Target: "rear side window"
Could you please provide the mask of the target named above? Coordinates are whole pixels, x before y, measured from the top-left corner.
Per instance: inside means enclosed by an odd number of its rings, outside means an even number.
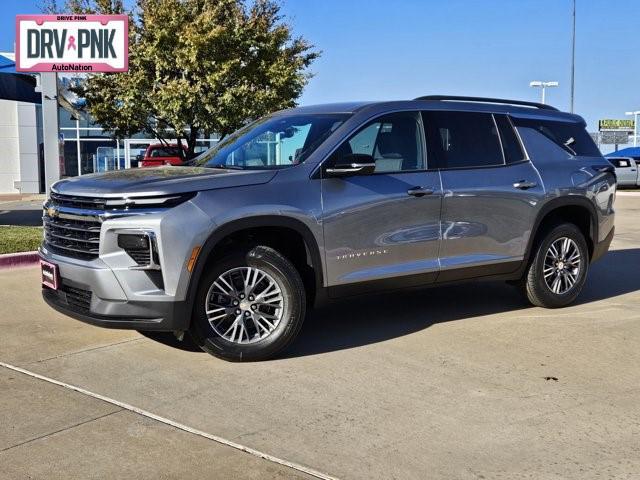
[[[430,168],[436,167],[444,169],[451,168],[464,168],[505,165],[497,126],[491,113],[484,113],[448,111],[423,111],[430,163]],[[432,160],[436,160],[433,166]]]
[[[499,131],[506,163],[510,164],[526,160],[526,155],[523,150],[520,142],[515,132],[512,124],[509,118],[505,115],[493,114]]]
[[[531,119],[517,118],[513,118],[514,124],[518,127],[532,128],[539,132],[570,154],[576,156],[602,156],[590,135],[587,133],[583,125],[578,123]]]

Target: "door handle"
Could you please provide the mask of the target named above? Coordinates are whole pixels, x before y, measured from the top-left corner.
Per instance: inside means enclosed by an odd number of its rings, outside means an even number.
[[[434,190],[427,188],[416,186],[418,187],[414,187],[407,190],[407,194],[411,196],[420,197],[433,194]]]
[[[536,187],[537,186],[537,182],[531,182],[523,180],[513,183],[513,187],[518,189],[525,190]]]

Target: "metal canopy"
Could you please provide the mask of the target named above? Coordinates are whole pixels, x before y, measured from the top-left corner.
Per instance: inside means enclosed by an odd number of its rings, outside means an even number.
[[[0,55],[0,99],[41,104],[41,97],[40,93],[35,92],[36,80],[35,76],[28,74],[22,74],[15,71],[15,62],[7,57]]]

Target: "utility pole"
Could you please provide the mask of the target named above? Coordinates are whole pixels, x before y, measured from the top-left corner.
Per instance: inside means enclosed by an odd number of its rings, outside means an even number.
[[[576,0],[573,0],[572,28],[572,48],[571,69],[570,102],[570,112],[573,113],[574,111],[575,85],[575,53],[576,31]]]

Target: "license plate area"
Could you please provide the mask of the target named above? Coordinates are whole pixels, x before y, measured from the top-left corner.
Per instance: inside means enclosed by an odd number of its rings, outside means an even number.
[[[42,285],[46,286],[54,290],[58,290],[59,284],[59,277],[58,266],[52,263],[42,260],[40,261],[41,269],[41,277]]]

